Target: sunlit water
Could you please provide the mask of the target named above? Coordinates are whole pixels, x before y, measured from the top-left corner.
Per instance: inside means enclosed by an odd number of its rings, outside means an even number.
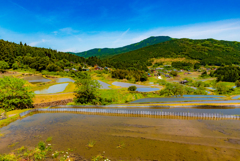
[[[106,83],[99,80],[97,81],[99,82],[101,86],[100,89],[112,89],[108,86],[112,86],[111,85]]]
[[[68,82],[74,82],[76,81],[70,78],[54,78],[54,79],[57,83]]]
[[[134,84],[121,82],[113,82],[112,84],[116,86],[127,87],[127,88],[131,86],[136,86],[138,88],[146,88],[146,86]]]
[[[141,92],[149,92],[161,90],[158,88],[137,88],[136,91]]]
[[[35,83],[48,82],[52,80],[48,79],[47,79],[41,76],[27,76],[29,77],[25,77],[22,79],[26,80],[31,83]]]
[[[149,118],[135,117],[110,116],[92,115],[86,115],[70,113],[38,113],[17,121],[1,129],[1,133],[6,135],[0,139],[0,153],[4,153],[9,152],[15,148],[19,148],[23,145],[30,147],[36,146],[39,141],[43,141],[52,136],[53,140],[49,143],[53,145],[53,150],[62,150],[66,151],[68,148],[75,149],[72,153],[81,155],[88,160],[99,154],[103,154],[111,160],[198,160],[237,160],[240,156],[240,121],[234,120],[221,120],[217,121],[211,120],[192,120],[170,119]],[[91,141],[97,141],[93,148],[89,149],[86,146]],[[17,142],[20,142],[14,147],[7,146]],[[116,148],[120,145],[125,145],[121,148]]]
[[[62,83],[64,84],[59,84],[53,85],[45,89],[34,91],[35,94],[47,94],[54,93],[63,92],[69,83]]]

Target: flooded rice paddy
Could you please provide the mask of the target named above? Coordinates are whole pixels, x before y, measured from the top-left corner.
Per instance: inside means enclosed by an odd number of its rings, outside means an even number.
[[[63,92],[69,83],[62,83],[64,84],[59,84],[53,85],[45,89],[34,91],[35,94],[47,94],[54,93]]]
[[[76,81],[70,78],[54,78],[54,79],[57,83],[68,82],[74,82]]]
[[[23,78],[25,80],[26,80],[31,83],[36,83],[49,82],[52,80],[48,79],[47,79],[41,76],[28,76]]]
[[[103,154],[111,160],[196,160],[240,160],[240,121],[236,120],[194,120],[172,119],[166,119],[139,117],[105,116],[101,115],[89,115],[69,113],[37,113],[33,115],[14,122],[7,126],[1,129],[1,133],[6,134],[0,140],[0,153],[7,153],[15,148],[19,148],[23,145],[30,147],[35,147],[39,141],[45,140],[52,135],[53,138],[51,142],[53,146],[53,150],[66,150],[69,148],[73,149],[73,153],[77,154],[89,160],[94,156],[99,154]],[[91,141],[97,142],[92,149],[85,147]],[[8,145],[18,142],[15,147],[8,147]]]
[[[240,97],[240,95],[235,96],[231,98],[233,99],[239,99]]]
[[[158,88],[137,88],[136,91],[141,92],[149,92],[161,90]]]
[[[151,88],[143,85],[139,85],[130,83],[117,82],[113,82],[112,85],[123,87],[127,88],[131,86],[136,86],[137,87],[136,91],[141,92],[149,92],[161,90],[158,88]],[[153,82],[150,82],[150,84],[153,84]]]
[[[99,82],[101,86],[100,89],[112,89],[108,86],[112,86],[111,85],[106,83],[99,80],[97,81]]]
[[[132,86],[136,86],[138,88],[146,88],[147,86],[140,85],[128,83],[118,82],[113,82],[112,85],[124,87],[128,88],[128,87]]]

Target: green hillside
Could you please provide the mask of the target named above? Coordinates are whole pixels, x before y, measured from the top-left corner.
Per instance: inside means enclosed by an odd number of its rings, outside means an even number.
[[[74,53],[70,53],[72,54],[86,58],[90,57],[95,56],[102,59],[108,58],[112,56],[127,52],[135,50],[148,46],[156,44],[167,41],[171,40],[171,38],[167,36],[159,36],[157,37],[150,37],[137,43],[133,44],[118,48],[107,48],[99,49],[101,48],[92,49],[84,52]]]
[[[75,64],[87,64],[93,66],[96,64],[102,65],[102,61],[96,57],[92,57],[87,59],[78,56],[63,52],[59,52],[56,50],[49,49],[36,47],[32,47],[22,43],[18,44],[2,40],[0,40],[0,62],[4,62],[8,63],[10,69],[11,68],[16,68],[14,69],[21,68],[27,69],[30,68],[35,69],[39,71],[45,70],[54,71],[60,71],[64,69],[64,67],[70,67],[74,65]]]
[[[133,51],[117,55],[110,58],[106,60],[109,66],[122,69],[130,69],[128,68],[146,70],[148,65],[149,67],[152,63],[149,61],[153,58],[183,58],[197,60],[202,64],[214,65],[231,64],[240,64],[240,42],[222,41],[211,39],[197,40],[187,39],[173,39],[172,40],[157,44],[146,47]]]

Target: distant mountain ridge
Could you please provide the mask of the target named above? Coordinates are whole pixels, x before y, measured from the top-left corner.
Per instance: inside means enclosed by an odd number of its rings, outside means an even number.
[[[110,58],[111,57],[120,54],[132,51],[145,47],[156,44],[167,41],[172,40],[172,38],[168,36],[157,36],[155,37],[153,36],[136,43],[125,46],[117,48],[100,48],[92,49],[87,51],[76,53],[69,52],[69,53],[82,57],[86,58],[90,57],[95,56],[102,59]]]

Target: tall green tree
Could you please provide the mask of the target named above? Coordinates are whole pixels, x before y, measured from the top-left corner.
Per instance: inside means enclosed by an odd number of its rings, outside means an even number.
[[[4,61],[0,61],[0,71],[2,72],[9,68],[9,67],[8,63]]]
[[[10,111],[16,109],[23,109],[32,107],[32,103],[33,103],[32,99],[34,96],[34,94],[31,90],[30,92],[30,87],[26,86],[26,81],[22,79],[11,77],[2,77],[4,78],[0,78],[0,108],[2,108],[6,111]]]
[[[96,80],[92,80],[88,78],[86,79],[79,79],[75,82],[77,90],[76,93],[74,100],[75,103],[80,104],[100,104],[100,97],[98,95],[98,90],[100,87],[100,85],[98,81]]]
[[[184,89],[183,85],[181,85],[178,83],[168,83],[164,89],[160,91],[160,95],[169,96],[177,96],[175,97],[179,96],[182,96],[184,93]]]

